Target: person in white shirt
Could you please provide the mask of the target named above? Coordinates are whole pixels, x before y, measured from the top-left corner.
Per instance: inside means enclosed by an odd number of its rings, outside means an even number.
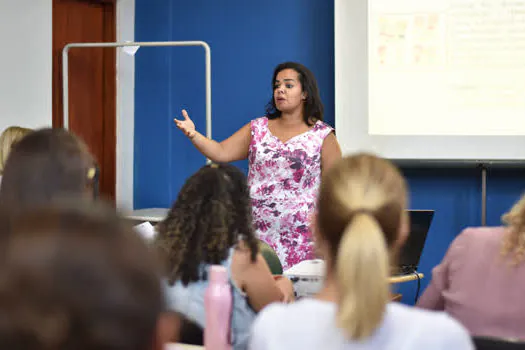
[[[435,350],[473,350],[474,346],[467,332],[459,323],[443,313],[420,310],[390,302],[390,292],[388,279],[390,272],[390,257],[394,256],[408,235],[407,192],[405,181],[399,171],[391,162],[369,154],[357,154],[343,159],[330,169],[322,181],[318,200],[317,215],[314,219],[313,230],[317,247],[326,260],[326,273],[324,287],[315,298],[301,300],[292,304],[274,304],[264,309],[254,323],[251,334],[250,350],[314,349]]]

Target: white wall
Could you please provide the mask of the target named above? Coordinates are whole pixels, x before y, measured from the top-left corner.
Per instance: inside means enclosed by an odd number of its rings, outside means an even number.
[[[52,125],[52,0],[0,0],[0,41],[4,44],[0,49],[0,132],[10,125],[17,125],[34,128]],[[134,58],[123,54],[118,49],[117,62],[117,108],[116,123],[117,127],[116,186],[116,204],[123,209],[132,209],[133,201],[134,104]],[[117,0],[117,41],[134,41],[135,0]]]
[[[14,1],[0,0],[0,40],[2,44],[0,58],[0,126],[0,132],[9,126],[16,125],[33,128],[51,125],[52,121],[52,0],[18,0]]]

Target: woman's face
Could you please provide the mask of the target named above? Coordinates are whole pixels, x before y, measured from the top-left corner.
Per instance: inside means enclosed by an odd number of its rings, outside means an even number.
[[[284,69],[278,73],[275,81],[274,82],[274,99],[276,107],[278,110],[285,113],[294,111],[301,108],[306,97],[299,79],[298,73],[292,69]]]

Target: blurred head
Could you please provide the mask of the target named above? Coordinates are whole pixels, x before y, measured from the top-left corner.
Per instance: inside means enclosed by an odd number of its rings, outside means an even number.
[[[0,175],[2,175],[7,159],[12,147],[25,136],[33,130],[16,126],[11,126],[4,130],[0,136]]]
[[[505,256],[510,256],[512,259],[512,265],[517,265],[525,261],[525,195],[523,195],[516,204],[512,207],[510,211],[504,214],[502,218],[503,223],[509,227],[508,232],[503,241],[502,250],[502,254]]]
[[[293,62],[286,62],[278,65],[275,69],[272,80],[272,86],[274,91],[272,100],[267,104],[267,115],[269,119],[279,118],[282,113],[291,113],[299,109],[303,111],[303,119],[307,125],[312,125],[319,120],[323,121],[323,105],[320,96],[316,80],[312,72],[307,68],[301,64]]]
[[[59,198],[66,197],[93,196],[92,187],[96,172],[95,162],[86,145],[78,138],[71,133],[63,129],[42,129],[30,133],[14,146],[5,167],[0,190],[0,203],[9,207],[14,211],[20,211],[48,204]]]
[[[165,261],[169,283],[173,284],[176,280],[181,280],[185,284],[207,278],[199,273],[199,264],[221,264],[228,256],[230,248],[235,247],[241,236],[251,251],[252,261],[255,261],[258,250],[258,245],[252,225],[251,206],[249,193],[245,176],[240,170],[231,165],[223,164],[212,164],[202,168],[187,180],[164,221],[158,224],[157,229],[158,233],[155,244],[158,248]]]
[[[318,202],[317,227],[315,231],[317,235],[317,242],[326,259],[328,271],[336,280],[339,297],[338,324],[350,338],[360,340],[370,336],[381,322],[389,297],[390,256],[393,256],[408,235],[408,218],[405,211],[407,203],[407,189],[403,177],[393,164],[388,161],[369,154],[359,154],[346,157],[330,168],[322,180]]]
[[[68,203],[61,207],[43,209],[20,216],[12,216],[7,225],[0,223],[0,227],[7,228],[7,241],[0,274],[0,347],[7,349],[32,350],[84,350],[101,349],[124,350],[142,350],[161,349],[169,336],[167,318],[161,317],[164,307],[157,261],[141,239],[109,209],[96,206],[91,202],[84,207],[78,204]]]

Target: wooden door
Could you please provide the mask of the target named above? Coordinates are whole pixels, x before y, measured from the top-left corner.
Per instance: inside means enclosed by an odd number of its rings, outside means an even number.
[[[115,195],[116,143],[116,54],[114,48],[71,48],[69,54],[69,129],[84,140],[96,158],[100,169],[100,192],[104,197],[114,200]],[[67,43],[96,42],[114,42],[116,38],[116,0],[53,0],[53,127],[63,127],[62,74],[62,50]]]

